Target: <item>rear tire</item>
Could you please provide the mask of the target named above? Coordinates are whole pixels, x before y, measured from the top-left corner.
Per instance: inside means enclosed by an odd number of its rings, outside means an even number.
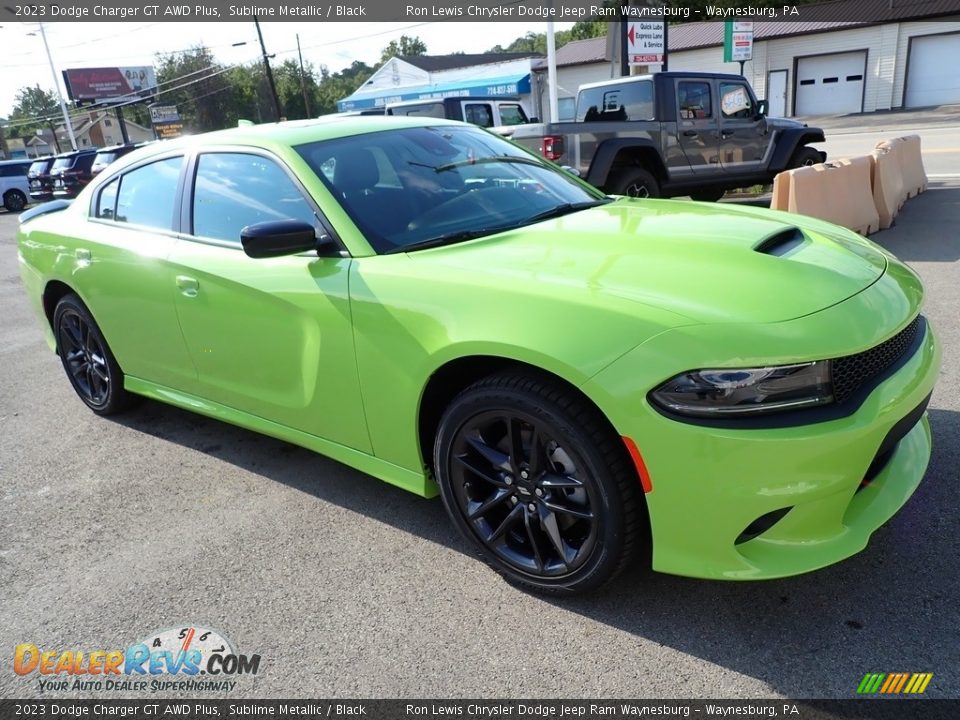
[[[20,190],[10,190],[4,195],[3,202],[5,208],[10,212],[20,212],[26,207],[27,199],[25,195]]]
[[[612,183],[613,194],[642,198],[660,198],[660,189],[659,184],[653,174],[643,168],[635,167],[630,167],[621,171],[614,179]]]
[[[65,372],[78,396],[95,414],[107,416],[124,411],[135,402],[136,397],[123,388],[124,375],[94,319],[79,297],[74,294],[67,294],[58,303],[54,312],[53,329],[57,342],[57,350]]]
[[[640,484],[621,440],[596,408],[559,383],[532,374],[505,372],[475,382],[454,399],[441,418],[434,449],[434,466],[445,506],[459,532],[476,548],[481,558],[509,581],[547,594],[569,594],[594,590],[614,578],[635,559],[647,524]]]

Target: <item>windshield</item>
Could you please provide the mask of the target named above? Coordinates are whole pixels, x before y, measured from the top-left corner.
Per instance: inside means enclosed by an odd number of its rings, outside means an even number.
[[[94,167],[107,165],[114,161],[118,156],[118,152],[113,151],[111,152],[98,152],[95,157],[93,165]]]
[[[34,161],[29,167],[28,174],[35,175],[42,174],[46,171],[50,164],[50,160],[49,159],[45,160]]]
[[[69,168],[72,166],[77,156],[69,156],[71,157],[57,158],[55,161],[51,169],[51,171],[61,170]]]
[[[436,126],[383,131],[299,146],[297,150],[341,204],[378,253],[396,252],[421,246],[464,240],[525,225],[606,200],[602,193],[585,186],[568,173],[552,167],[508,141],[479,129],[466,126]]]

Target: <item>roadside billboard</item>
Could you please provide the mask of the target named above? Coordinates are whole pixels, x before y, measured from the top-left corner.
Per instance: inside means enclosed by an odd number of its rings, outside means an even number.
[[[130,67],[82,68],[69,69],[62,71],[69,98],[78,103],[97,103],[136,99],[154,94],[157,83],[154,68],[149,66]]]

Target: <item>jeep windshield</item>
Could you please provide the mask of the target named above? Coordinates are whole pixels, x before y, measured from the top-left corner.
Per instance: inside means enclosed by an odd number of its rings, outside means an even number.
[[[608,201],[602,193],[511,143],[482,130],[466,126],[442,125],[381,131],[303,145],[296,148],[379,254],[403,251],[459,242],[527,225]]]

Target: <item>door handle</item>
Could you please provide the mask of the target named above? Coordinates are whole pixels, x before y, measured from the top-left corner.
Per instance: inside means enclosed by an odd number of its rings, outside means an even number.
[[[682,133],[686,137],[695,137],[698,135],[697,131],[693,130],[687,130]]]
[[[91,253],[88,249],[82,248],[78,248],[75,252],[75,256],[78,261],[85,262],[89,262],[92,257]]]
[[[721,133],[721,137],[725,138],[729,136],[731,136],[735,134],[735,130],[722,130]]]
[[[185,297],[195,297],[198,295],[199,283],[196,279],[188,276],[180,275],[176,276],[176,285]]]

